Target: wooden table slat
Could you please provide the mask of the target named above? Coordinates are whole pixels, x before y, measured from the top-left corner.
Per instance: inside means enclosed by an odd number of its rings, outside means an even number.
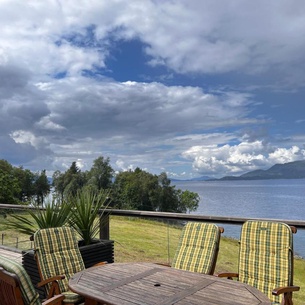
[[[191,305],[211,305],[215,304],[220,305],[271,305],[271,301],[260,291],[250,286],[239,282],[202,274],[180,270],[160,265],[149,263],[114,263],[97,267],[93,267],[76,274],[69,281],[69,286],[71,290],[84,296],[87,302],[94,305],[98,303],[120,305],[130,304],[139,305],[169,305],[173,304],[182,305],[186,304]]]

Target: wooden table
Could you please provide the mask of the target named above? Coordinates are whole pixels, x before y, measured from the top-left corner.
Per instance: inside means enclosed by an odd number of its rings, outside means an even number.
[[[74,275],[69,281],[69,286],[71,290],[85,297],[85,304],[133,304],[146,305],[155,304],[159,305],[176,304],[227,305],[255,305],[257,304],[270,305],[271,303],[266,295],[254,288],[245,284],[239,282],[207,275],[174,269],[170,267],[149,263],[113,263],[87,269]]]

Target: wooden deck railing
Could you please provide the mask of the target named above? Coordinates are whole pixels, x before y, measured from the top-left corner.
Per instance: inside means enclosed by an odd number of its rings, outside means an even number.
[[[235,217],[215,216],[211,216],[196,214],[171,213],[167,212],[156,212],[146,211],[128,210],[124,210],[110,209],[103,215],[105,216],[102,223],[100,225],[100,238],[105,239],[109,239],[110,234],[109,229],[109,215],[120,216],[133,217],[137,217],[155,219],[173,220],[190,221],[209,222],[217,224],[242,225],[245,221],[250,220],[261,220],[276,221],[283,222],[289,225],[294,226],[298,229],[305,229],[305,221],[299,220],[278,219],[262,218],[247,218]]]
[[[238,225],[242,225],[245,221],[250,220],[261,220],[276,221],[283,222],[289,225],[294,226],[298,229],[305,229],[305,221],[299,220],[281,219],[259,218],[247,218],[235,217],[215,216],[211,216],[195,214],[172,213],[166,212],[153,212],[149,211],[127,210],[109,209],[103,210],[103,219],[100,223],[100,239],[109,239],[110,233],[110,228],[109,224],[110,220],[110,215],[114,216],[137,217],[162,220],[198,221],[201,222],[209,222],[221,224]],[[7,209],[22,210],[31,209],[31,207],[19,205],[4,204],[0,204],[0,209]]]

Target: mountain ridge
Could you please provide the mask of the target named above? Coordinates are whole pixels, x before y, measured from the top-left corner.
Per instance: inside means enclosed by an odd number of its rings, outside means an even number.
[[[301,161],[296,161],[280,164],[276,164],[266,170],[261,170],[261,169],[248,172],[239,176],[226,176],[219,179],[209,179],[212,180],[257,180],[280,179],[305,179],[305,160],[299,160]]]
[[[296,161],[280,164],[276,164],[270,167],[269,169],[265,170],[260,169],[248,172],[239,176],[225,176],[221,178],[215,178],[208,176],[202,176],[194,178],[188,179],[179,179],[171,178],[171,181],[175,182],[184,181],[207,181],[240,180],[257,180],[280,179],[305,179],[305,160],[299,160],[301,161]]]

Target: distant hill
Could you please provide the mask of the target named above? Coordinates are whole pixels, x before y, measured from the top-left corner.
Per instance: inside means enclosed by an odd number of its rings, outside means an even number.
[[[202,177],[198,177],[190,179],[178,179],[170,178],[170,180],[174,182],[177,181],[204,181],[211,180],[212,178],[208,176],[200,176]]]
[[[222,178],[218,179],[212,179],[215,180],[254,180],[277,179],[301,179],[305,178],[305,160],[300,161],[296,161],[282,164],[277,164],[266,170],[257,170],[246,173],[240,176],[226,176]]]

